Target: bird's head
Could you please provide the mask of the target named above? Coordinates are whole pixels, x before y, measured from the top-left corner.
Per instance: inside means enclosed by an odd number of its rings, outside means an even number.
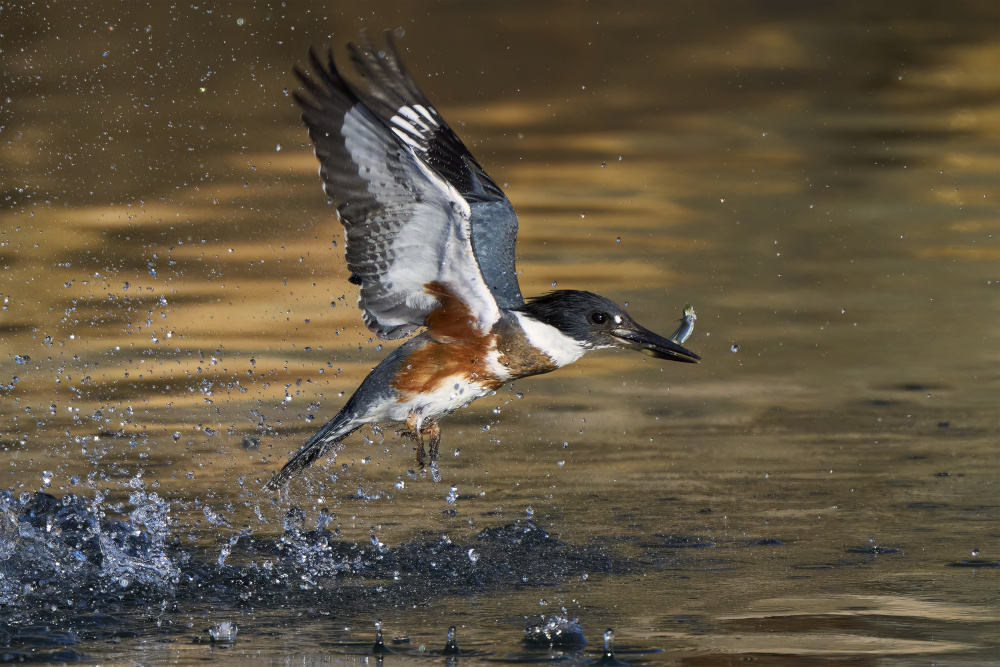
[[[614,347],[641,351],[656,358],[697,364],[701,357],[680,345],[637,324],[622,307],[602,296],[585,291],[569,290],[557,290],[532,299],[519,309],[535,319],[552,326],[587,349],[597,349]]]

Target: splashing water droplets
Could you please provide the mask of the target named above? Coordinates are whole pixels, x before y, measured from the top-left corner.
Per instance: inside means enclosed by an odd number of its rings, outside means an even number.
[[[382,620],[379,619],[375,621],[376,636],[374,644],[372,647],[372,652],[376,654],[382,654],[391,653],[391,650],[385,645],[383,637],[382,626]]]
[[[456,655],[460,653],[456,638],[456,626],[450,626],[447,635],[447,641],[442,653],[446,655]]]
[[[238,632],[238,628],[236,624],[230,621],[224,621],[209,629],[208,632],[211,637],[213,642],[231,643],[235,641],[236,636]]]

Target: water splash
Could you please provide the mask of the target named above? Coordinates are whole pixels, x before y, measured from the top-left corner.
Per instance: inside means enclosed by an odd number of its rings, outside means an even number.
[[[582,628],[576,619],[570,619],[564,616],[556,616],[551,618],[546,622],[539,625],[529,626],[524,629],[524,642],[530,646],[554,648],[580,648],[587,644]]]
[[[162,593],[170,593],[178,582],[180,572],[167,553],[166,539],[171,526],[168,504],[153,493],[137,492],[132,499],[136,504],[127,521],[104,518],[112,510],[103,505],[103,494],[97,493],[91,502],[70,493],[60,499],[46,493],[24,494],[17,500],[5,492],[0,492],[0,552],[4,567],[0,582],[0,604],[22,605],[29,609],[39,600],[48,598],[63,599],[79,594],[91,598],[96,594],[115,594],[138,587],[154,589]]]
[[[208,632],[211,637],[213,642],[226,643],[233,643],[238,632],[238,628],[236,624],[230,621],[224,621],[208,629]]]
[[[457,644],[456,635],[456,626],[450,626],[448,630],[446,644],[442,652],[445,655],[459,655],[461,652]]]
[[[393,652],[385,645],[382,630],[382,623],[381,618],[375,621],[376,635],[375,641],[372,647],[372,652],[376,654],[387,654]]]
[[[604,652],[601,658],[595,662],[602,665],[610,665],[618,667],[628,664],[616,658],[614,654],[614,646],[615,634],[613,628],[608,628],[603,635],[604,643]]]

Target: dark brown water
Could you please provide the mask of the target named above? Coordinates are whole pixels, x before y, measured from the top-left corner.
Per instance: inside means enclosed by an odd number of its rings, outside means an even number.
[[[278,4],[270,6],[2,3],[0,295],[0,486],[9,491],[0,532],[0,649],[37,655],[63,648],[97,661],[188,662],[208,657],[238,661],[363,661],[381,617],[388,636],[410,636],[387,661],[427,663],[455,624],[464,662],[599,659],[602,631],[615,628],[620,657],[631,664],[727,664],[749,658],[770,663],[983,664],[998,655],[1000,569],[1000,11],[993,2],[967,3]],[[642,324],[668,335],[687,302],[700,316],[688,347],[705,357],[701,365],[668,364],[628,353],[596,352],[571,367],[500,390],[443,423],[442,482],[411,478],[412,446],[389,432],[356,434],[334,462],[315,468],[282,499],[269,497],[260,486],[387,354],[363,327],[343,262],[342,239],[290,92],[309,45],[342,47],[362,29],[401,28],[406,61],[429,96],[512,200],[520,215],[519,266],[526,295],[557,287],[598,291],[623,303]],[[158,548],[116,561],[106,544],[91,587],[60,561],[48,576],[25,574],[33,558],[81,562],[42,518],[28,530],[31,493],[44,489],[58,498],[73,492],[106,520],[124,518]],[[326,507],[332,542],[361,554],[347,576],[316,565],[284,517],[296,505],[310,530]],[[577,618],[590,645],[560,654],[523,645],[522,628],[557,615]],[[208,644],[207,627],[228,619],[241,627],[234,645]],[[529,531],[487,540],[480,532],[505,526]],[[149,584],[142,568],[170,576]]]

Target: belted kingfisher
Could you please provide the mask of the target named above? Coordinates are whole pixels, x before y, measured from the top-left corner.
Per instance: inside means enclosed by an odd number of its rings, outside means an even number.
[[[385,50],[379,50],[364,32],[359,45],[348,45],[352,62],[368,88],[357,88],[340,77],[331,50],[325,67],[314,50],[309,51],[313,74],[294,68],[306,91],[294,93],[314,145],[326,194],[339,203],[338,216],[345,229],[346,259],[351,283],[360,286],[359,302],[365,324],[382,339],[399,339],[424,327],[375,367],[337,415],[316,432],[265,486],[275,490],[364,424],[405,423],[405,432],[417,442],[417,464],[424,468],[426,439],[433,467],[440,441],[439,419],[516,379],[549,372],[574,362],[589,350],[616,347],[641,351],[660,359],[694,363],[701,357],[681,346],[690,331],[693,310],[671,340],[639,326],[619,304],[587,291],[561,290],[524,300],[516,278],[514,252],[518,223],[512,204],[439,114],[404,68],[389,32]]]

